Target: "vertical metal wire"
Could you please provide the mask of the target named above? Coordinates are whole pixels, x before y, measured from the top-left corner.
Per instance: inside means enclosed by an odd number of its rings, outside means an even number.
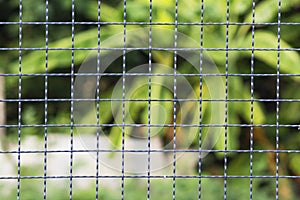
[[[252,46],[251,55],[251,60],[250,75],[251,73],[250,82],[250,93],[251,97],[250,110],[250,153],[250,186],[249,190],[250,194],[250,200],[252,200],[253,194],[252,195],[253,189],[253,157],[254,129],[253,125],[254,123],[254,78],[253,73],[254,75],[254,60],[255,54],[254,56],[255,38],[255,24],[254,26],[255,20],[255,0],[253,0],[252,5],[252,33],[251,48]]]
[[[199,86],[200,90],[199,103],[200,104],[199,109],[199,149],[198,168],[198,173],[199,177],[198,184],[198,199],[200,200],[201,198],[202,175],[202,135],[203,129],[202,125],[203,119],[202,113],[203,105],[202,97],[203,99],[203,75],[202,77],[203,69],[203,49],[202,51],[203,45],[203,33],[204,13],[204,0],[201,0],[200,21],[201,25],[200,26],[200,70],[199,68],[200,75]]]
[[[177,46],[177,42],[178,24],[178,0],[176,0],[175,3],[175,21],[174,40],[174,50],[175,48],[174,55],[174,92],[173,99],[174,97],[173,110],[173,142],[174,140],[173,147],[174,152],[173,155],[173,189],[172,196],[173,200],[177,199],[176,198],[176,155],[177,143],[176,145],[177,140],[176,136],[177,132],[176,128],[177,128],[177,84],[176,76],[177,74],[177,49],[176,51]]]
[[[100,41],[101,35],[101,28],[100,24],[101,18],[101,11],[100,13],[101,7],[101,0],[98,0],[98,8],[97,19],[98,23],[97,30],[97,45],[98,49],[97,54],[97,70],[96,97],[96,121],[97,125],[96,134],[96,150],[97,148],[96,155],[96,181],[95,179],[96,185],[96,197],[95,195],[96,200],[100,199],[99,198],[99,152],[100,146],[99,142],[100,136],[100,130],[101,128],[99,127],[100,121],[100,75],[99,77],[100,69],[100,45],[101,39]]]
[[[150,155],[151,145],[150,138],[151,140],[151,126],[150,128],[151,120],[151,91],[152,87],[151,86],[152,82],[151,78],[152,68],[152,26],[152,0],[150,0],[149,9],[149,24],[150,22],[149,29],[149,52],[148,56],[149,58],[148,65],[149,63],[148,70],[148,71],[150,75],[148,77],[148,117],[147,115],[148,121],[147,133],[148,135],[147,140],[148,152],[147,157],[148,161],[147,166],[147,177],[148,175],[147,182],[147,199],[150,200],[150,186],[151,182],[150,178],[151,164],[151,159]]]
[[[125,156],[124,152],[125,148],[125,102],[125,94],[126,90],[125,85],[126,65],[126,27],[127,23],[126,6],[126,0],[124,0],[123,9],[124,9],[123,14],[123,20],[124,24],[123,31],[123,42],[124,46],[123,55],[122,74],[122,167],[121,171],[122,171],[121,190],[121,194],[122,200],[124,199],[124,190],[125,190],[124,186],[125,182],[124,178],[125,174],[125,168],[124,164],[125,160]]]
[[[278,0],[278,25],[277,30],[278,28],[278,35],[277,33],[278,38],[277,45],[277,67],[276,86],[276,129],[276,172],[276,184],[275,182],[276,188],[276,200],[280,199],[279,198],[279,155],[278,151],[279,149],[279,118],[280,102],[279,104],[280,96],[280,52],[281,44],[280,46],[281,34],[281,29],[280,25],[281,21],[281,0]]]
[[[44,200],[48,199],[47,198],[47,178],[46,180],[47,172],[47,155],[48,135],[48,126],[47,128],[48,120],[48,45],[49,41],[48,40],[49,35],[48,25],[47,23],[49,19],[48,6],[48,0],[46,0],[45,5],[45,14],[46,12],[45,21],[46,22],[45,29],[45,44],[46,48],[45,57],[45,74],[44,93],[45,91],[44,98],[45,102],[44,103],[44,126],[45,124],[44,131],[44,169],[43,176],[44,174],[43,191],[43,196]]]
[[[21,173],[21,129],[22,121],[21,123],[22,117],[21,118],[22,109],[22,105],[21,101],[22,97],[22,33],[23,29],[22,25],[23,17],[23,4],[22,0],[20,0],[19,3],[19,48],[19,67],[18,71],[19,75],[18,82],[18,162],[17,171],[18,175],[17,194],[17,199],[20,200],[21,190],[21,177],[20,179]]]
[[[73,196],[73,143],[74,123],[74,74],[75,62],[74,64],[75,54],[74,47],[75,49],[75,3],[74,1],[76,0],[72,0],[72,26],[71,31],[72,29],[71,42],[72,49],[71,54],[71,79],[71,86],[70,90],[71,94],[70,93],[71,98],[70,105],[70,172],[69,170],[70,176],[70,183],[69,187],[70,191],[69,190],[70,200],[71,200]]]
[[[229,50],[228,52],[229,44],[229,23],[230,17],[229,19],[230,4],[230,0],[227,0],[226,7],[226,50],[226,54],[225,73],[226,77],[225,90],[225,114],[224,112],[225,117],[225,121],[224,126],[225,124],[224,131],[224,200],[228,199],[227,198],[227,144],[228,124],[228,103],[229,93],[228,95],[229,85],[228,75],[229,71]]]

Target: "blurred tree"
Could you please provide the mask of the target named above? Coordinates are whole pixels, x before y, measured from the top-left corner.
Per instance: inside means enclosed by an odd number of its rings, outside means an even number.
[[[249,48],[243,51],[229,51],[229,73],[240,76],[229,76],[229,99],[242,100],[250,100],[251,96],[250,83],[250,77],[252,33],[252,1],[230,0],[230,22],[237,22],[246,24],[229,24],[229,48]],[[276,89],[277,51],[262,51],[254,52],[254,73],[263,76],[254,76],[254,98],[258,100],[254,102],[254,124],[276,124]],[[280,76],[280,98],[291,100],[280,102],[280,124],[295,125],[300,122],[300,105],[299,100],[300,94],[296,92],[300,84],[299,51],[280,51],[280,74],[291,74],[291,76]],[[255,24],[254,42],[255,48],[277,48],[278,39],[277,30],[278,2],[274,0],[261,0],[256,2],[255,13]],[[203,25],[203,44],[205,48],[225,48],[226,34],[226,24],[217,24],[226,22],[226,1],[204,0],[204,23],[212,22],[216,24]],[[22,60],[23,72],[32,76],[22,76],[22,98],[44,98],[44,76],[35,76],[40,73],[45,73],[45,51],[38,51],[24,50]],[[6,88],[6,95],[8,99],[17,99],[18,87],[18,50],[0,50],[0,70],[7,74],[15,74],[15,76],[5,76]],[[53,48],[71,48],[71,25],[57,25],[49,25],[49,46]],[[23,47],[45,47],[45,25],[23,24]],[[97,47],[97,25],[75,25],[75,47]],[[246,101],[229,102],[229,124],[250,124],[250,114],[251,101]],[[165,1],[153,0],[153,22],[174,23],[175,17],[175,1]],[[49,73],[70,73],[70,65],[71,55],[70,51],[61,51],[49,50]],[[187,2],[179,0],[178,15],[179,22],[189,23],[200,22],[201,8],[199,1],[191,0]],[[127,1],[127,22],[149,22],[149,2],[142,0]],[[45,3],[41,1],[28,0],[23,2],[23,22],[45,22]],[[49,21],[54,22],[71,22],[71,1],[64,1],[54,0],[49,2]],[[101,22],[123,22],[123,1],[106,1],[101,2]],[[70,98],[70,76],[50,76],[49,81],[49,98]],[[96,1],[75,1],[75,21],[80,22],[97,21],[98,6]],[[256,127],[254,131],[254,149],[275,149],[275,128]],[[23,103],[22,116],[23,124],[42,124],[44,119],[44,103]],[[49,123],[56,124],[70,124],[70,104],[66,102],[49,103]],[[300,43],[298,24],[281,24],[280,48],[298,48]],[[19,24],[9,24],[1,23],[0,40],[1,48],[18,48]],[[254,155],[254,174],[275,175],[275,166],[274,153],[258,154]],[[230,149],[249,149],[249,129],[238,127],[229,127]],[[19,2],[0,0],[0,22],[19,22]],[[280,154],[281,163],[279,169],[281,175],[300,175],[299,156],[295,153],[286,155]],[[299,22],[300,1],[296,0],[282,1],[281,16],[281,22]],[[299,139],[298,130],[294,128],[280,128],[280,149],[299,149]],[[236,154],[230,154],[229,173],[233,175],[240,172],[248,175],[250,169],[241,167],[242,163],[249,162],[249,154]],[[135,123],[147,124],[147,104],[131,102],[128,106]],[[300,184],[297,179],[282,181],[280,196],[284,199],[296,199],[297,193]],[[257,193],[265,197],[274,195],[274,181],[271,179],[256,180],[254,185]],[[206,51],[207,55],[215,62],[220,72],[225,74],[225,51]],[[128,55],[126,65],[135,66],[139,63],[148,63],[148,51],[140,51]],[[101,42],[115,34],[122,32],[123,25],[114,25],[102,24],[101,29]],[[178,25],[179,31],[199,42],[200,34],[200,25]],[[152,62],[173,66],[173,53],[153,52]],[[119,80],[107,76],[101,84],[102,89],[101,98],[111,98],[113,85]],[[7,103],[7,124],[17,124],[17,103]],[[114,144],[120,144],[120,128],[105,128],[104,133],[109,135]],[[75,67],[76,71],[89,53],[88,51],[75,51]],[[186,60],[179,58],[178,71],[182,73],[194,73]],[[165,98],[173,99],[172,93],[167,93],[163,88],[157,87],[153,97],[160,99]],[[217,165],[213,168],[209,166],[203,168],[204,173],[211,174],[217,173],[222,175],[223,165]],[[160,104],[165,110],[170,111],[168,116],[164,116],[167,123],[173,123],[172,103]],[[101,116],[101,123],[114,123],[114,117],[111,112],[104,112]],[[147,87],[144,87],[130,97],[148,99]],[[199,77],[188,78],[199,98]],[[121,66],[122,62],[121,57],[109,66],[106,72],[117,72],[116,66]],[[170,142],[171,129],[165,128],[159,132],[166,142]],[[23,129],[25,134],[32,134],[43,135],[43,131],[36,128]],[[68,133],[68,129],[60,127],[49,128],[50,132]],[[109,102],[101,101],[100,108],[111,109]],[[128,30],[149,26],[143,25],[126,25]],[[14,137],[17,131],[9,128],[6,135]],[[174,30],[174,25],[155,25],[155,26]],[[212,104],[206,104],[207,110],[203,110],[209,117]],[[222,161],[222,155],[216,154],[215,160],[212,164]],[[223,137],[214,148],[223,149]],[[233,188],[238,187],[237,191],[241,182],[232,181]],[[197,148],[198,143],[197,138],[190,148]],[[176,113],[178,119],[190,116]],[[161,35],[162,40],[171,40],[165,36]],[[189,106],[188,111],[193,112],[193,106]],[[129,128],[125,131],[137,131]],[[203,90],[207,89],[204,82]],[[139,79],[133,84],[138,84]]]

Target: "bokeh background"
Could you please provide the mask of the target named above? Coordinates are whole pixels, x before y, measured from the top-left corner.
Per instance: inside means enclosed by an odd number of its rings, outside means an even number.
[[[300,83],[300,58],[299,54],[300,38],[300,0],[281,1],[281,11],[280,42],[282,48],[291,48],[286,51],[280,51],[280,73],[289,75],[280,77],[280,95],[279,124],[284,126],[279,127],[279,150],[300,150],[299,128],[295,126],[300,123],[300,94],[298,90]],[[254,76],[254,117],[253,122],[256,126],[253,130],[254,150],[276,150],[276,117],[277,51],[262,50],[254,52],[254,74],[263,74],[263,76]],[[229,51],[229,73],[240,76],[228,76],[229,94],[228,98],[235,101],[228,101],[228,123],[237,125],[228,127],[228,150],[250,150],[250,126],[241,126],[241,124],[251,124],[251,92],[250,88],[251,50]],[[19,24],[6,24],[2,22],[19,22],[19,1],[0,1],[0,72],[6,76],[1,76],[1,83],[4,87],[3,99],[18,100],[18,81],[19,51],[6,48],[19,48]],[[22,73],[29,76],[22,76],[22,99],[45,99],[45,76],[36,76],[45,73],[45,50],[23,50],[22,55]],[[256,0],[255,17],[255,48],[278,48],[278,0]],[[230,0],[229,22],[240,22],[229,26],[229,48],[252,48],[252,0]],[[203,26],[203,48],[226,48],[226,0],[204,0],[204,22],[213,22]],[[178,30],[200,43],[201,2],[196,0],[178,1],[178,22],[188,24],[178,24]],[[44,128],[32,126],[44,123],[44,102],[22,102],[21,123],[29,126],[21,129],[21,141],[33,136],[44,143]],[[118,0],[114,1],[102,0],[101,5],[101,22],[119,22],[101,24],[101,42],[114,35],[123,32],[123,2]],[[152,0],[154,27],[175,30],[175,1],[166,1]],[[22,24],[22,48],[45,48],[45,24]],[[49,48],[71,48],[71,24],[49,24]],[[275,176],[276,162],[274,151],[253,153],[253,175]],[[48,76],[48,99],[70,99],[71,77],[70,76]],[[75,48],[97,48],[97,25],[75,24]],[[49,74],[71,73],[71,50],[49,50]],[[48,103],[48,125],[70,124],[70,101],[59,101]],[[90,0],[75,0],[75,22],[98,22],[98,2]],[[300,176],[300,158],[298,152],[281,152],[279,156],[279,176]],[[228,153],[228,175],[250,175],[250,152],[238,153]],[[49,22],[72,22],[71,12],[72,1],[50,0],[49,5]],[[127,5],[127,22],[149,22],[149,0],[128,0]],[[45,1],[25,0],[23,4],[23,22],[45,22]],[[275,199],[275,178],[253,178],[253,199]],[[224,175],[224,152],[211,152],[203,160],[202,175]],[[181,178],[176,180],[176,199],[198,199],[198,178]],[[202,199],[223,199],[223,178],[202,178]],[[228,199],[249,199],[249,178],[228,178]],[[300,178],[279,178],[279,197],[286,200],[299,198]],[[21,179],[21,199],[43,199],[42,180]],[[125,199],[146,199],[147,183],[138,179],[126,179],[125,184]],[[170,199],[172,195],[172,180],[152,179],[151,184],[151,199]],[[1,152],[8,151],[18,143],[18,128],[1,129]],[[129,103],[130,114],[135,124],[147,124],[147,100],[146,103]],[[5,125],[18,125],[18,101],[6,102],[0,114],[6,118]],[[139,50],[128,53],[126,59],[128,71],[138,65],[149,63],[148,51]],[[111,98],[113,87],[121,77],[105,76],[101,81],[100,98]],[[211,50],[205,52],[214,62],[221,74],[225,73],[226,51]],[[174,67],[174,56],[172,52],[153,51],[152,62]],[[114,148],[120,148],[121,140],[121,129],[117,127],[104,127],[102,134],[109,138]],[[100,101],[100,124],[114,124],[114,118],[108,101]],[[119,187],[100,187],[100,199],[119,199],[121,194]],[[58,187],[49,185],[49,191],[56,191],[48,194],[49,199],[69,199],[68,187]],[[95,185],[83,189],[76,188],[73,199],[95,199]],[[9,199],[16,199],[16,187],[6,187],[8,180],[0,179],[0,196]],[[172,140],[173,127],[160,129],[159,138],[164,146]],[[75,50],[75,73],[90,53],[86,50]],[[47,129],[49,134],[70,136],[70,127],[60,126],[51,126]],[[196,73],[186,60],[178,58],[178,72],[185,74]],[[108,73],[122,72],[122,58],[118,58],[107,70]],[[21,166],[21,176],[31,176],[40,173],[31,166]],[[166,117],[166,123],[173,124],[172,102],[160,104],[166,110],[170,111]],[[199,98],[199,76],[191,76],[187,78]],[[192,165],[186,174],[198,175],[198,162],[191,161]],[[134,94],[132,98],[147,98],[147,86]],[[139,28],[149,28],[149,24],[133,24],[126,25],[127,31]],[[186,148],[195,150],[199,148],[198,136]],[[157,98],[173,99],[173,94],[166,91],[160,93]],[[224,149],[224,137],[223,136],[213,149],[220,150]],[[215,103],[206,101],[207,108],[203,114],[210,116],[210,109]],[[131,133],[140,130],[127,129],[126,138],[134,137]],[[184,141],[186,136],[182,135],[177,140],[178,144]],[[16,160],[7,158],[4,162],[12,162],[16,166]],[[209,99],[209,94],[204,93],[203,98]],[[165,36],[161,35],[162,40],[171,40]],[[204,117],[204,124],[210,122]],[[141,136],[148,133],[141,130]],[[198,23],[193,26],[187,23]],[[8,154],[0,154],[4,158]],[[192,106],[188,112],[193,112]],[[177,113],[178,118],[182,117]]]

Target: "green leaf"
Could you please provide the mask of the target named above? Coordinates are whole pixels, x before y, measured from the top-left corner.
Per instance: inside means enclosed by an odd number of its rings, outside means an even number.
[[[299,7],[300,1],[300,0],[290,0],[286,1],[282,1],[281,6],[281,11],[292,11],[289,9]]]
[[[142,3],[138,2],[131,2],[127,4],[127,8],[128,18],[131,21],[139,22],[140,21],[148,21],[149,19],[149,2]]]
[[[124,5],[120,4],[116,7],[112,7],[104,3],[101,3],[101,21],[109,22],[110,21],[118,22],[123,21],[123,6]],[[95,20],[97,20],[98,16],[97,17],[98,9],[97,2],[93,3],[89,3],[88,6],[88,12],[86,12],[89,16]],[[87,2],[89,2],[88,0]]]
[[[299,74],[300,73],[300,69],[299,65],[300,61],[300,58],[298,53],[294,51],[280,51],[280,71],[283,73],[295,74]],[[256,31],[255,34],[255,48],[277,48],[277,36],[269,32],[265,31]],[[256,58],[264,62],[270,66],[277,70],[277,60],[278,60],[277,56],[278,52],[276,51],[255,51],[255,58]],[[285,41],[281,40],[280,48],[291,48],[291,46],[287,43]],[[243,46],[247,44],[251,41],[252,37],[250,33],[245,39],[243,44],[241,45]],[[251,55],[251,51],[246,51],[242,53],[244,54]],[[294,77],[290,77],[297,81],[299,81],[300,80]]]
[[[256,124],[263,124],[265,121],[265,115],[261,105],[259,102],[254,102],[253,105],[253,123]],[[251,103],[249,102],[245,103],[244,102],[242,107],[241,105],[242,110],[240,112],[244,118],[245,119],[250,123],[251,117]],[[249,87],[245,86],[244,85],[243,91],[244,95],[243,99],[249,99],[250,101],[251,96]],[[255,96],[254,99],[257,99]]]
[[[121,146],[122,136],[122,132],[120,127],[117,127],[115,126],[111,128],[109,136],[110,142],[111,140],[112,149],[116,149]]]
[[[264,0],[257,4],[256,3],[255,12],[255,22],[258,23],[272,22],[276,22],[279,20],[277,19],[278,13],[278,7],[279,9],[278,1],[272,0]],[[281,8],[281,12],[290,10],[292,8],[297,4],[299,4],[299,0],[293,0],[289,1],[283,1],[282,4]],[[252,26],[242,26],[239,31],[239,36],[244,35],[246,34],[251,27]],[[249,13],[245,19],[244,22],[252,22],[252,12],[249,12]]]
[[[289,154],[290,164],[290,166],[292,170],[295,174],[300,174],[300,166],[299,168],[300,159],[299,155],[295,154]]]
[[[45,51],[34,51],[31,53],[23,55],[22,63],[23,69],[23,73],[40,73],[45,72]],[[49,70],[50,71],[57,68],[63,68],[67,66],[69,67],[71,62],[71,50],[49,50],[49,55],[48,53],[49,58],[48,62]],[[96,38],[98,33],[95,33],[95,29],[87,31],[80,33],[78,33],[76,37],[79,39],[76,42],[77,46],[84,45],[88,44],[92,39],[91,35],[95,35]],[[53,48],[71,48],[71,39],[72,38],[68,37],[55,42],[50,46]],[[86,56],[90,51],[81,51],[80,54],[76,54],[74,62],[77,64],[83,61]],[[10,67],[12,68],[18,65],[18,61],[11,63]]]
[[[27,73],[32,74],[45,72],[45,56],[46,58],[45,50],[36,50],[38,51],[26,52],[23,54],[22,63],[22,73]],[[64,68],[70,68],[71,64],[71,50],[49,50],[48,55],[48,70],[51,71],[55,69]],[[89,30],[78,33],[76,33],[75,42],[75,48],[84,47],[97,47],[97,29],[95,28]],[[71,37],[68,37],[49,44],[49,48],[72,48],[72,42]],[[94,53],[91,51],[75,51],[74,62],[75,65],[81,64],[84,60],[89,54]],[[119,31],[117,30],[119,29],[111,27],[107,28],[102,28],[104,33],[100,36],[103,40],[115,33]],[[19,64],[18,60],[14,61],[7,67],[10,69],[16,68]],[[22,77],[26,78],[27,76]]]
[[[270,0],[266,0],[259,3],[257,4],[255,10],[255,22],[259,22],[261,23],[265,22],[269,22],[277,15],[278,9],[278,1]],[[246,18],[245,22],[252,22],[252,12],[250,12]]]
[[[252,1],[245,1],[237,0],[233,0],[231,4],[230,3],[231,9],[230,7],[231,11],[231,15],[232,13],[232,12],[236,15],[240,15],[245,13],[251,6],[252,5]]]

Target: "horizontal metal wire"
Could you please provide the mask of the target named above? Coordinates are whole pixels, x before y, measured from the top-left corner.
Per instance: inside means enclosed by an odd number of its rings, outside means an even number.
[[[266,127],[273,128],[271,127],[280,128],[299,128],[300,126],[300,125],[292,124],[240,124],[177,124],[179,123],[173,124],[128,124],[124,123],[126,124],[30,124],[24,125],[26,124],[16,125],[0,125],[0,128],[28,128],[49,127],[195,127],[242,127]]]
[[[257,175],[253,176],[243,175],[226,175],[228,176],[220,175],[204,175],[200,176],[192,175],[175,175],[177,176],[169,175],[152,175],[148,176],[144,175],[123,175],[125,176],[119,175],[101,175],[97,176],[81,175],[74,175],[72,176],[64,175],[62,176],[0,176],[0,180],[5,179],[67,179],[71,178],[76,179],[92,179],[99,178],[106,179],[104,178],[114,179],[127,178],[125,179],[134,178],[138,178],[145,179],[143,178],[160,179],[168,179],[179,178],[186,179],[207,178],[237,178],[247,178],[245,179],[254,178],[268,178],[272,179],[277,178],[283,178],[296,179],[300,178],[300,176],[296,176],[281,175],[277,176],[273,175]]]
[[[205,25],[203,26],[210,25],[225,25],[223,26],[229,25],[250,26],[254,25],[257,26],[278,26],[279,22],[258,22],[254,23],[248,22],[203,22],[205,23],[197,22],[176,22],[178,23],[172,22],[122,22],[124,21],[116,22],[95,22],[89,21],[91,22],[85,21],[80,22],[60,21],[47,22],[39,21],[41,22],[35,21],[31,21],[15,22],[11,21],[9,22],[0,22],[0,25],[52,25],[125,25],[123,24],[130,25],[189,25],[193,26],[198,25]],[[280,22],[280,25],[296,25],[294,26],[300,25],[300,22]]]
[[[271,73],[255,74],[243,73],[245,74],[233,73],[225,74],[221,73],[215,74],[217,73],[201,73],[203,74],[193,73],[187,74],[183,73],[183,74],[179,73],[173,74],[159,73],[135,73],[129,72],[124,74],[122,73],[110,73],[104,72],[106,73],[72,73],[74,74],[68,73],[34,73],[36,74],[28,73],[24,73],[20,74],[14,73],[7,74],[7,73],[0,74],[0,76],[9,77],[60,77],[81,76],[91,76],[95,77],[100,76],[126,76],[124,77],[131,76],[150,76],[157,77],[161,76],[174,77],[207,77],[212,76],[212,77],[216,76],[218,77],[222,76],[227,77],[225,76],[232,77],[236,76],[239,77],[278,77],[295,77],[299,76],[300,78],[300,74],[295,73],[293,74],[288,73],[276,74]]]
[[[171,153],[175,152],[182,153],[201,153],[199,152],[208,153],[225,153],[223,152],[232,153],[300,153],[300,150],[287,150],[289,149],[281,150],[269,150],[271,149],[263,150],[258,150],[260,149],[252,150],[221,150],[215,149],[209,150],[201,149],[203,150],[195,149],[149,149],[151,150],[143,149],[123,149],[125,150],[117,149],[82,149],[72,150],[72,151],[65,149],[58,149],[54,150],[32,150],[10,151],[0,151],[0,154],[19,154],[17,153],[26,154],[30,154],[51,153],[72,153],[70,152],[79,153],[97,153],[95,152],[104,153],[120,153],[124,152],[131,153],[145,153],[149,152],[154,153]]]
[[[2,47],[1,46],[0,51],[33,51],[58,50],[56,51],[67,50],[71,51],[74,50],[87,50],[91,51],[93,50],[97,51],[99,50],[106,51],[104,50],[112,51],[110,50],[117,51],[138,51],[136,50],[145,51],[253,51],[251,50],[258,51],[300,51],[300,48],[179,48],[181,47],[173,48],[171,47],[167,48],[151,47],[153,48],[145,47],[125,47],[127,48],[121,47],[110,48],[100,47],[101,48],[89,47],[66,48],[60,47],[62,48],[58,48],[48,47],[50,48],[38,47],[33,48],[27,47],[21,47],[23,48],[18,47],[6,48]]]
[[[206,102],[246,102],[244,103],[251,102],[289,102],[291,103],[296,102],[294,103],[300,102],[300,99],[145,99],[141,98],[131,99],[124,98],[126,99],[122,99],[114,98],[116,99],[104,98],[100,98],[96,99],[90,98],[75,99],[61,98],[57,99],[53,98],[54,99],[50,98],[45,99],[41,98],[34,98],[30,99],[0,99],[0,102],[12,103],[23,102],[89,102],[89,101],[94,103],[103,101],[116,102],[168,102],[201,102],[199,101]]]

